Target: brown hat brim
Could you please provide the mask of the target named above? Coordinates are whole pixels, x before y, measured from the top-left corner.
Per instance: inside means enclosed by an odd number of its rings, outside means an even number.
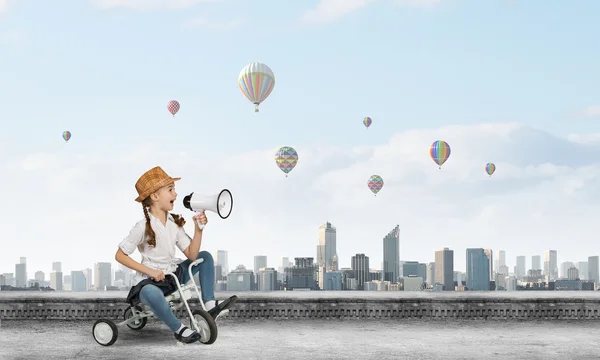
[[[181,179],[182,178],[179,177],[175,178],[166,178],[158,182],[141,194],[134,200],[137,202],[141,202],[146,198],[155,192],[159,189],[176,181],[181,180]]]

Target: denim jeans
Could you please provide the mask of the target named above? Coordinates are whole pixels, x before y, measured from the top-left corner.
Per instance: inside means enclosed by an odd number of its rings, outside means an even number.
[[[163,293],[157,286],[151,285],[145,285],[140,292],[140,301],[150,307],[156,317],[166,324],[174,332],[181,327],[181,322],[173,313],[167,302]],[[198,254],[197,259],[203,258],[205,260],[201,263],[191,268],[193,274],[200,272],[199,277],[202,296],[204,302],[214,300],[214,283],[215,279],[214,268],[214,261],[212,255],[206,251],[202,251]],[[183,273],[181,281],[182,286],[190,280],[188,268],[192,261],[188,259],[178,265],[182,267]]]

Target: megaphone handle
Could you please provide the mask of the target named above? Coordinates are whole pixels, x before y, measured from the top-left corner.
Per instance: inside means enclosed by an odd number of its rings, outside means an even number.
[[[205,227],[205,225],[200,223],[199,220],[196,220],[196,222],[200,230],[203,230]]]

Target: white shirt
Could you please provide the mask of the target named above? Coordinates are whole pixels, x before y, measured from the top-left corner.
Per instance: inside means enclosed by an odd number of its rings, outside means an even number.
[[[165,272],[175,272],[177,265],[184,260],[175,258],[176,245],[183,253],[191,243],[191,239],[184,229],[176,224],[171,214],[168,214],[165,227],[161,221],[149,213],[151,226],[156,235],[156,243],[155,247],[149,246],[147,242],[148,238],[145,234],[146,223],[146,219],[140,220],[134,225],[129,234],[118,246],[125,254],[130,255],[137,249],[141,253],[142,257],[141,263],[153,269],[163,270]],[[132,287],[147,277],[144,273],[136,272],[133,280]]]

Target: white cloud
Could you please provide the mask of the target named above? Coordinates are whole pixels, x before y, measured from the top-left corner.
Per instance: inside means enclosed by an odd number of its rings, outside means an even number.
[[[9,0],[0,0],[0,14],[6,13],[9,9]]]
[[[364,253],[371,257],[372,268],[378,268],[382,258],[381,238],[398,223],[401,229],[401,256],[402,260],[433,261],[434,250],[443,247],[454,249],[456,269],[464,269],[464,255],[466,247],[482,247],[506,250],[509,266],[517,255],[537,255],[550,248],[558,250],[559,261],[578,261],[597,254],[596,223],[600,208],[600,144],[557,138],[543,131],[516,124],[495,124],[472,126],[454,126],[433,130],[414,130],[392,135],[386,144],[356,148],[293,144],[301,156],[298,165],[287,177],[275,166],[273,157],[276,149],[263,149],[228,157],[197,158],[177,151],[171,154],[148,144],[141,144],[126,154],[70,154],[68,150],[52,154],[28,154],[2,169],[3,187],[10,190],[3,199],[7,205],[0,209],[0,225],[5,225],[5,239],[15,239],[13,250],[0,253],[0,264],[13,264],[19,256],[28,256],[28,271],[49,270],[52,261],[62,261],[65,271],[91,266],[98,261],[112,261],[118,243],[142,215],[140,206],[135,200],[134,183],[144,170],[161,165],[170,175],[183,177],[177,185],[179,199],[175,211],[189,218],[193,215],[181,206],[180,200],[191,191],[214,193],[225,187],[234,195],[234,209],[231,217],[225,221],[210,213],[203,247],[213,252],[219,249],[229,250],[230,268],[242,263],[252,267],[253,255],[268,255],[269,266],[277,266],[279,256],[315,256],[318,225],[331,221],[338,231],[337,249],[341,265],[348,266],[351,255]],[[436,139],[446,140],[452,146],[452,155],[440,171],[429,157],[428,147]],[[367,188],[367,178],[373,174],[380,174],[386,183],[376,198]],[[483,170],[488,160],[497,164],[497,172],[490,178]],[[0,272],[13,271],[13,265],[3,265]],[[186,229],[192,233],[191,220]]]
[[[12,31],[8,31],[1,33],[0,34],[0,43],[5,44],[21,44],[27,41],[28,39],[27,33],[23,31],[19,30],[10,30]]]
[[[333,22],[370,5],[380,0],[320,0],[316,7],[308,11],[301,16],[301,21],[314,24],[320,24]],[[394,2],[400,5],[410,6],[427,7],[433,6],[441,3],[441,0],[394,0]]]
[[[231,31],[238,28],[244,24],[244,20],[239,18],[225,21],[215,21],[207,18],[203,16],[187,20],[183,25],[188,28],[193,28],[202,29],[220,32],[226,32]]]
[[[304,22],[311,23],[324,23],[331,22],[357,11],[376,1],[377,0],[320,0],[317,6],[313,9],[303,14],[302,19]]]
[[[398,4],[403,5],[416,6],[420,6],[427,7],[437,5],[441,3],[441,0],[395,0]]]
[[[582,116],[587,117],[600,117],[600,105],[592,105],[587,107],[586,107],[581,113]]]
[[[94,6],[99,9],[105,10],[109,9],[124,8],[134,10],[168,10],[189,8],[202,3],[212,3],[219,2],[222,0],[92,0]]]

